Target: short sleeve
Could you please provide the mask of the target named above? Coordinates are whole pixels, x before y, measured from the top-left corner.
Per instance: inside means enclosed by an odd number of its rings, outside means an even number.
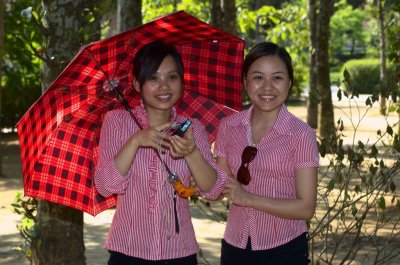
[[[295,167],[298,169],[302,168],[319,167],[319,156],[318,147],[316,139],[316,135],[312,129],[308,129],[303,133],[301,135],[297,142],[296,155],[296,163]]]

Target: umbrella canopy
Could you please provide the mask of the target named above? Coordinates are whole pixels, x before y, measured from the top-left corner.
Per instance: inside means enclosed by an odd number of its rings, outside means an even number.
[[[156,40],[173,43],[181,54],[185,70],[184,81],[184,93],[177,110],[180,114],[199,119],[205,126],[210,135],[210,141],[214,140],[217,127],[221,118],[241,109],[241,69],[245,41],[205,23],[182,11],[179,11],[112,37],[84,46],[59,76],[33,105],[17,124],[20,145],[25,195],[69,206],[95,215],[115,205],[116,197],[105,198],[98,194],[93,181],[93,175],[98,153],[98,143],[101,125],[106,111],[123,107],[114,88],[115,86],[132,107],[140,103],[140,97],[133,88],[132,81],[133,57],[143,45]]]

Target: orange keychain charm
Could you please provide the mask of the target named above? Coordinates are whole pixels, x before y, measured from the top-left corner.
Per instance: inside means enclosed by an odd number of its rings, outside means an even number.
[[[173,186],[176,191],[180,197],[187,198],[191,196],[196,192],[196,188],[195,186],[191,186],[187,187],[179,180],[178,176],[174,173],[172,173],[171,175],[170,173],[169,179]]]

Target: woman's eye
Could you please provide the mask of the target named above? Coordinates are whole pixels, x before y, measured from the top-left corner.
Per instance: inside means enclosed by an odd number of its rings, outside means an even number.
[[[274,80],[279,80],[284,79],[280,76],[276,76],[275,75]]]
[[[171,80],[175,80],[179,78],[180,77],[176,74],[172,74],[174,75],[170,75],[169,79]]]
[[[158,76],[154,75],[150,77],[149,80],[152,81],[157,81],[157,77]]]
[[[261,76],[254,76],[253,79],[256,80],[261,80],[264,78]]]

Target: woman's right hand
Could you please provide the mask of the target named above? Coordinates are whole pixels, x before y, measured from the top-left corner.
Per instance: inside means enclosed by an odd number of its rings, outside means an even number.
[[[171,126],[170,122],[162,124],[156,126],[150,127],[137,132],[131,137],[131,142],[135,142],[137,146],[144,147],[150,147],[164,151],[169,148],[170,145],[167,139],[166,134],[163,134],[163,131]]]
[[[235,204],[239,206],[249,206],[251,201],[251,194],[245,190],[241,183],[235,178],[230,176],[228,184],[226,186],[223,191],[223,195],[230,200]]]
[[[141,130],[132,135],[131,137],[119,151],[114,158],[117,168],[124,177],[128,172],[131,166],[136,155],[137,150],[141,147],[151,147],[162,152],[169,148],[169,144],[163,137],[162,131],[170,126],[170,123],[167,123],[155,126]]]

